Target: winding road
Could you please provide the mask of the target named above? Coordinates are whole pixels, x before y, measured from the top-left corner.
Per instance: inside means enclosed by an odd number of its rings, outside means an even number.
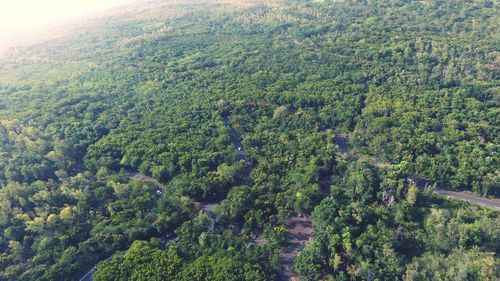
[[[225,126],[228,130],[228,134],[235,151],[238,160],[242,160],[245,161],[245,168],[241,177],[241,178],[245,185],[249,185],[251,182],[251,177],[250,177],[252,169],[251,163],[240,139],[230,120],[230,115],[222,115],[222,119]],[[135,179],[153,183],[164,191],[165,191],[166,186],[149,176],[144,175],[134,171],[128,171],[127,175],[129,179]],[[212,209],[219,204],[221,200],[217,200],[215,201],[210,201],[198,202],[203,210],[207,213],[215,220],[216,216]],[[93,281],[93,276],[99,263],[91,268],[79,281]],[[170,232],[160,238],[163,243],[167,243],[176,239],[177,237],[174,232]],[[100,262],[105,262],[111,259],[113,257],[111,256]]]
[[[133,171],[128,171],[127,175],[129,179],[133,179],[145,181],[146,182],[150,182],[161,188],[163,191],[165,188],[165,186],[153,178]],[[99,262],[90,269],[84,276],[79,279],[79,281],[93,281],[93,276],[98,265],[102,262],[106,262],[110,260],[113,256],[112,254],[111,256],[102,261]],[[164,235],[165,236],[160,237],[160,240],[165,244],[177,238],[176,233],[172,232]]]
[[[496,210],[500,210],[500,199],[490,199],[482,197],[466,192],[460,192],[452,191],[441,189],[436,189],[435,193],[449,197],[458,200],[466,201],[472,204],[478,205]],[[334,141],[338,146],[341,153],[344,154],[348,153],[351,149],[348,143],[347,134],[343,133],[338,133],[335,137]]]
[[[287,231],[287,244],[280,254],[281,269],[278,275],[278,279],[282,281],[289,280],[300,280],[297,275],[293,270],[293,266],[295,259],[305,245],[312,237],[313,233],[312,222],[309,216],[292,216],[285,224]],[[248,186],[251,182],[251,176],[252,167],[251,162],[237,133],[233,126],[229,115],[223,115],[222,119],[225,126],[228,130],[228,134],[235,151],[237,158],[245,162],[245,168],[241,178],[243,182]],[[435,193],[455,199],[466,201],[470,203],[487,207],[500,211],[500,199],[488,199],[463,192],[457,192],[439,189]],[[336,134],[334,141],[338,146],[341,153],[346,154],[351,150],[347,140],[347,134]],[[153,178],[143,175],[139,173],[130,171],[128,175],[129,179],[135,179],[152,182],[164,190],[165,186]],[[220,200],[214,201],[199,202],[201,208],[213,218],[215,218],[215,214],[212,209],[220,203]],[[93,268],[88,271],[79,281],[92,281],[97,264]],[[323,179],[321,182],[321,188],[323,193],[328,193],[330,184],[332,184],[331,179]],[[175,233],[169,233],[160,239],[166,243],[176,238]],[[109,256],[104,262],[110,260]]]
[[[93,281],[93,276],[97,267],[98,264],[96,264],[93,268],[86,273],[80,280],[81,281]],[[101,262],[106,262],[110,260],[113,257],[111,256]]]

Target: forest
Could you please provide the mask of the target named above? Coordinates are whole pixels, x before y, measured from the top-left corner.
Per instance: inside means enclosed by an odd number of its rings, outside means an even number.
[[[500,280],[500,211],[437,195],[435,189],[465,192],[494,200],[500,199],[500,2],[485,0],[423,1],[397,0],[146,0],[80,22],[38,43],[0,53],[0,281],[78,281],[94,267],[93,280],[289,280],[291,274],[303,281],[324,280]],[[289,222],[295,216],[312,222],[312,233],[294,258],[290,273],[283,269],[283,251],[290,246]]]

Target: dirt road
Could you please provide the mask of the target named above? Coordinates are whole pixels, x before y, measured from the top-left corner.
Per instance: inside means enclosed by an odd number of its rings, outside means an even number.
[[[300,280],[296,273],[293,270],[293,266],[295,259],[306,243],[308,241],[312,238],[313,231],[312,222],[309,216],[298,217],[300,216],[293,216],[286,223],[288,244],[282,251],[280,255],[280,260],[281,268],[278,276],[278,280],[283,281],[293,280],[294,281]],[[333,182],[332,183],[331,175],[325,175],[320,178],[320,182],[321,191],[325,197],[330,194],[330,188]],[[350,151],[350,148],[347,143],[347,134],[338,134],[335,138],[335,142],[339,147],[341,153],[346,153]]]
[[[308,216],[302,217],[295,216],[290,218],[286,224],[287,229],[287,233],[288,243],[280,255],[281,267],[280,274],[279,272],[278,280],[282,281],[295,280],[300,280],[297,275],[293,270],[293,266],[295,259],[300,251],[304,246],[306,242],[312,238],[312,222]]]

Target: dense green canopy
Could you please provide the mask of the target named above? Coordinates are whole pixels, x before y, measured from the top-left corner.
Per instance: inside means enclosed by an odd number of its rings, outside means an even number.
[[[0,56],[0,280],[77,280],[98,262],[113,256],[97,268],[94,280],[276,280],[280,267],[279,253],[286,244],[285,222],[292,214],[311,214],[315,234],[296,259],[294,268],[303,280],[426,280],[499,280],[500,233],[498,212],[444,199],[432,194],[434,188],[470,191],[482,196],[500,198],[499,147],[500,40],[499,7],[497,1],[306,0],[186,0],[172,1],[149,0],[83,22],[69,30],[55,30],[43,42],[9,51]],[[231,138],[233,128],[241,140],[250,163],[240,158]],[[219,202],[212,213],[200,210],[200,202]],[[335,145],[340,133],[349,142],[349,150]],[[161,238],[176,231],[176,240],[164,244]],[[224,123],[223,116],[230,116],[231,126]],[[250,181],[244,176],[251,164]]]

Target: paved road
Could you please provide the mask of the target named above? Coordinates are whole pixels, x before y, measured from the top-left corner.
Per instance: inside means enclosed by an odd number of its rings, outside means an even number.
[[[177,235],[174,233],[172,232],[160,237],[161,242],[164,244],[166,244],[177,239]],[[99,263],[102,263],[100,262],[97,264],[84,275],[80,280],[81,281],[93,281],[93,277],[96,269]],[[113,256],[113,255],[104,260],[101,262],[106,262],[110,260]]]
[[[252,167],[251,162],[238,135],[238,134],[234,128],[230,119],[230,115],[223,115],[222,118],[225,127],[229,129],[228,132],[231,142],[234,148],[238,159],[245,161],[246,165],[243,173],[241,177],[245,185],[249,185],[251,182],[251,178],[250,176]]]
[[[470,203],[487,207],[497,210],[500,210],[500,200],[498,199],[489,199],[463,192],[458,192],[439,189],[435,191],[436,193],[450,197],[456,199],[466,201]]]
[[[216,214],[213,209],[217,206],[219,205],[222,200],[220,199],[216,200],[201,202],[197,202],[195,203],[199,203],[200,209],[206,212],[212,219],[216,219]]]
[[[487,207],[498,210],[500,209],[500,199],[489,199],[478,196],[469,193],[461,192],[457,192],[440,189],[435,191],[436,193],[450,197],[456,199],[466,201],[470,203]],[[348,143],[347,139],[347,135],[344,133],[340,133],[335,136],[334,141],[339,147],[341,153],[348,153],[351,149]]]
[[[165,189],[165,185],[164,185],[153,178],[139,173],[134,171],[128,171],[127,175],[129,179],[133,179],[140,180],[153,183],[154,184],[159,187],[164,191]],[[80,280],[81,281],[93,281],[93,276],[97,267],[99,263],[98,263],[87,272]],[[165,244],[175,239],[176,237],[175,233],[167,233],[167,234],[161,237],[160,236],[161,241]],[[103,263],[109,260],[113,257],[111,256],[104,260],[103,259]]]
[[[349,145],[348,146],[347,134],[345,133],[340,133],[335,135],[334,141],[338,146],[340,150],[341,153],[344,154],[350,151],[351,149]]]
[[[222,117],[224,125],[229,129],[228,133],[236,154],[239,160],[244,160],[246,164],[243,175],[241,175],[243,182],[248,186],[251,182],[251,163],[246,153],[239,137],[232,124],[230,119],[230,115],[226,115]],[[131,179],[136,179],[145,181],[153,183],[165,191],[165,185],[164,185],[153,178],[133,171],[128,171],[127,176]],[[221,200],[217,200],[219,201],[200,202],[201,208],[207,212],[211,217],[215,219],[215,214],[212,209],[219,204]],[[79,281],[93,281],[93,275],[97,266],[97,264],[87,272]],[[176,237],[174,233],[170,233],[160,238],[162,242],[167,243],[175,239]],[[110,257],[103,261],[107,261],[112,258]]]
[[[86,273],[80,280],[81,281],[93,281],[93,274],[94,274],[97,267],[97,263],[93,268]],[[108,261],[113,257],[111,256],[109,257],[102,262],[104,262]]]

